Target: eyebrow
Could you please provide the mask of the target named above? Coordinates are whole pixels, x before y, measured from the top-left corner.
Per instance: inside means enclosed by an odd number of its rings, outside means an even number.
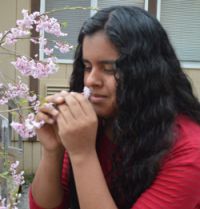
[[[98,61],[99,63],[104,64],[116,64],[116,60],[102,60]],[[83,59],[83,62],[88,63],[90,63],[90,61],[86,59]]]

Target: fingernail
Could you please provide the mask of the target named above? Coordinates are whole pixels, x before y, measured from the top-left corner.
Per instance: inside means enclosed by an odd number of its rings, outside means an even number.
[[[53,110],[52,114],[55,116],[59,113],[57,110]]]
[[[58,102],[63,100],[63,97],[60,97],[60,96],[56,98],[56,102],[57,100]]]
[[[51,124],[55,123],[54,122],[54,120],[52,119],[48,119],[48,122]]]

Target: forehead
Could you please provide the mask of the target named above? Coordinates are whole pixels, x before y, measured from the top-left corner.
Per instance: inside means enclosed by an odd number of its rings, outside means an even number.
[[[84,37],[83,44],[83,59],[86,60],[90,61],[105,60],[116,60],[119,56],[119,54],[116,48],[108,38],[106,34],[102,31],[99,31],[92,35],[87,35]]]

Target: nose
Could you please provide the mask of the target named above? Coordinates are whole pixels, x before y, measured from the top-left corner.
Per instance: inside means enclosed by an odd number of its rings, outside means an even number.
[[[98,68],[93,67],[90,71],[86,71],[84,75],[84,78],[85,86],[92,87],[98,86],[102,86],[103,82],[103,78],[101,70]]]

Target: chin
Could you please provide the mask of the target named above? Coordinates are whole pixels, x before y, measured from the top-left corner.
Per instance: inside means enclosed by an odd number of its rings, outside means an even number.
[[[112,118],[115,116],[116,116],[116,108],[115,108],[112,106],[108,108],[107,106],[107,108],[100,106],[102,107],[95,105],[93,105],[93,107],[96,113],[99,118],[107,119]]]
[[[115,117],[115,113],[113,112],[105,112],[101,111],[103,112],[97,111],[95,111],[98,117],[104,119],[110,119]]]

